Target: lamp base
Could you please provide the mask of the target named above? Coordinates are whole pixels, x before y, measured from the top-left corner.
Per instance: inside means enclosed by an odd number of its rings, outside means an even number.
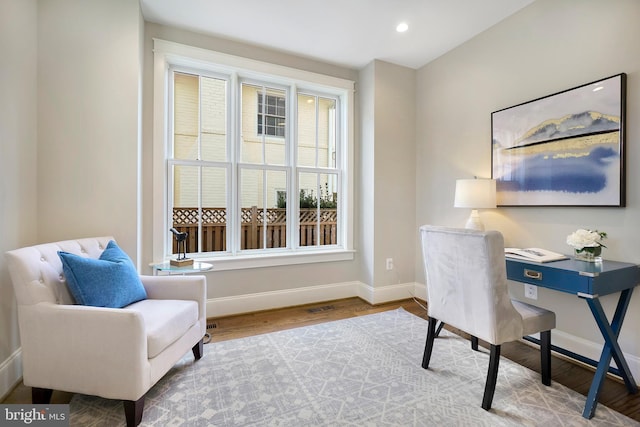
[[[186,258],[184,259],[171,259],[170,261],[170,265],[178,267],[184,267],[193,265],[193,259]]]
[[[484,226],[479,216],[478,211],[479,210],[473,209],[465,225],[465,228],[470,229],[481,231],[484,231]]]

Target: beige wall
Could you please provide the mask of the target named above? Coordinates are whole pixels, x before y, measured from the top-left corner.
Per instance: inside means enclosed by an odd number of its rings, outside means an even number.
[[[136,259],[138,210],[139,91],[141,74],[139,34],[142,30],[138,2],[126,0],[102,2],[88,2],[80,0],[56,0],[38,2],[38,240],[43,242],[100,235],[113,235],[126,251]]]
[[[0,0],[0,54],[3,58],[0,70],[0,190],[0,252],[40,242],[100,235],[113,234],[135,261],[138,257],[138,168],[141,58],[140,52],[142,27],[138,2],[119,0],[104,2],[87,2],[83,0]],[[5,395],[20,378],[21,368],[14,297],[4,259],[0,255],[0,396]]]
[[[362,140],[358,149],[359,167],[358,197],[361,203],[358,215],[358,226],[361,230],[360,253],[365,267],[362,274],[374,287],[413,282],[414,276],[416,231],[415,226],[415,183],[416,177],[415,154],[415,132],[416,126],[415,103],[415,70],[377,60],[371,63],[361,71],[359,107],[362,117],[361,125]],[[386,261],[389,257],[393,260],[394,269],[386,270]],[[406,293],[408,299],[412,294]]]
[[[37,239],[37,193],[36,189],[37,143],[36,119],[37,111],[36,75],[37,53],[37,0],[0,0],[0,56],[3,60],[0,69],[0,349],[0,397],[10,389],[21,376],[20,360],[18,356],[19,342],[15,299],[4,258],[4,252],[18,247],[35,243]]]
[[[452,208],[456,178],[489,177],[491,173],[491,112],[622,72],[627,73],[627,208],[520,207],[480,211],[486,228],[501,230],[508,246],[536,246],[567,253],[566,236],[579,227],[597,228],[608,233],[604,257],[623,261],[640,263],[640,172],[636,166],[640,161],[640,123],[637,119],[640,115],[640,54],[637,43],[640,38],[640,2],[633,0],[604,1],[538,0],[525,9],[419,70],[417,74],[417,197],[417,225],[425,223],[462,226],[469,214],[469,210]],[[567,346],[577,348],[581,337],[592,343],[601,343],[602,339],[585,303],[574,296],[540,289],[537,303],[556,312],[559,332],[553,340],[563,338],[562,333],[569,334]],[[620,339],[624,351],[632,355],[630,363],[637,369],[640,353],[640,295],[635,294]],[[602,299],[608,314],[613,312],[615,299],[612,295]],[[523,286],[513,283],[513,294],[523,298]],[[421,265],[416,263],[416,278],[424,283]]]
[[[373,61],[360,71],[358,86],[358,110],[360,118],[358,122],[360,138],[356,138],[355,145],[355,151],[357,155],[357,163],[356,186],[358,190],[355,195],[357,201],[354,216],[360,219],[356,225],[358,232],[357,256],[360,260],[360,278],[366,283],[374,283],[375,241],[375,224],[373,210],[375,200],[374,195],[375,169],[375,68],[377,61]]]
[[[416,258],[412,244],[416,239],[415,219],[416,205],[415,195],[416,177],[415,151],[416,123],[415,105],[416,99],[415,70],[376,60],[375,125],[375,195],[374,210],[376,218],[375,236],[375,262],[376,286],[411,282],[415,280],[412,267]],[[393,259],[394,270],[386,271],[385,261],[388,257]]]

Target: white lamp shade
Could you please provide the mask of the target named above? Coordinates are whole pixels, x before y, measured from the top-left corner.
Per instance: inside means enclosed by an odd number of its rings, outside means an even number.
[[[456,184],[454,207],[477,209],[496,208],[496,181],[491,179],[457,179]]]

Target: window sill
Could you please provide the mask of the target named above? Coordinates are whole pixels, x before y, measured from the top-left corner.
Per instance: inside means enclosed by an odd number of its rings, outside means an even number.
[[[283,252],[267,254],[258,254],[231,256],[210,257],[202,256],[204,257],[193,258],[199,261],[213,264],[213,271],[220,271],[246,269],[314,263],[345,261],[350,261],[354,259],[355,250],[336,249],[331,251],[313,252],[301,252],[295,253],[287,252]]]

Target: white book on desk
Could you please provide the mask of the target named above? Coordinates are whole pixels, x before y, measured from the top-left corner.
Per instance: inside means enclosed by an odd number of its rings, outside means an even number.
[[[542,263],[566,259],[569,258],[565,255],[540,248],[505,248],[505,257],[522,260],[538,262]]]

